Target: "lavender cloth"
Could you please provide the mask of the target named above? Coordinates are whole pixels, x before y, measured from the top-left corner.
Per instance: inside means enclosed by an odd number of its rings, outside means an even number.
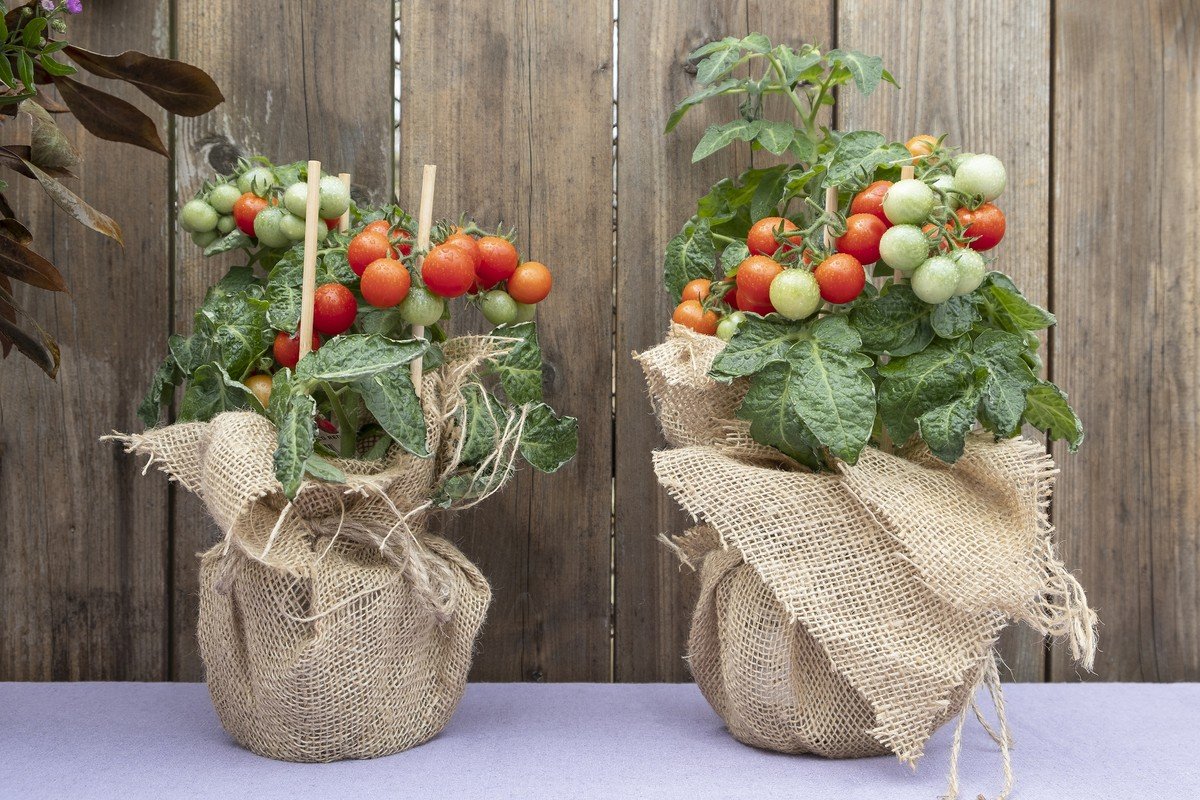
[[[428,744],[384,759],[318,765],[281,763],[255,756],[234,744],[218,725],[203,684],[61,684],[0,683],[0,798],[205,798],[209,800],[333,798],[664,798],[917,798],[932,800],[944,791],[951,725],[935,734],[915,775],[890,757],[843,761],[762,752],[734,742],[693,685],[473,684],[448,729]],[[1004,687],[1015,741],[1016,800],[1083,798],[1200,798],[1200,684],[1017,684]],[[995,747],[972,719],[965,734],[960,775],[964,800],[996,793],[1001,785],[1000,760]]]

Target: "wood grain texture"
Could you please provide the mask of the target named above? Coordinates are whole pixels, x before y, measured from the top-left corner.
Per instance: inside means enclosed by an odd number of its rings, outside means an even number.
[[[1190,2],[1059,2],[1057,8],[1055,91],[1055,177],[1053,207],[1054,305],[1061,330],[1054,335],[1053,378],[1069,392],[1088,432],[1078,456],[1057,452],[1065,471],[1055,507],[1066,563],[1076,570],[1102,623],[1095,678],[1110,681],[1175,681],[1200,679],[1200,531],[1200,431],[1200,375],[1195,367],[1200,348],[1200,292],[1196,254],[1200,249],[1200,208],[1194,188],[1200,157],[1200,3]],[[1052,653],[1052,677],[1065,680],[1078,674],[1064,650]],[[1112,61],[1105,54],[1120,50],[1122,58]]]
[[[448,533],[490,578],[494,602],[478,645],[473,680],[609,680],[611,676],[610,536],[612,464],[611,348],[612,344],[612,14],[608,0],[589,0],[567,6],[543,0],[489,5],[482,14],[477,3],[440,0],[402,6],[400,198],[410,206],[415,204],[422,163],[439,165],[435,217],[469,214],[486,227],[501,222],[518,226],[518,246],[524,257],[545,262],[554,273],[554,292],[538,311],[539,335],[548,367],[546,402],[580,420],[579,455],[558,473],[546,477],[525,468],[502,494],[452,521]],[[451,326],[459,332],[473,327],[460,321]]]
[[[335,5],[313,1],[240,3],[229,0],[177,0],[177,56],[206,70],[225,91],[227,101],[205,117],[177,121],[175,182],[180,200],[189,198],[208,177],[230,170],[240,155],[262,154],[275,163],[318,158],[327,173],[352,172],[355,199],[382,202],[392,196],[392,4],[369,0],[343,0]],[[174,491],[174,604],[173,679],[198,680],[203,675],[194,638],[197,610],[197,553],[214,543],[218,534],[195,497],[184,491]],[[175,331],[190,333],[193,314],[207,288],[237,261],[234,256],[205,259],[184,233],[176,228]]]
[[[0,680],[163,680],[167,674],[166,558],[168,537],[166,485],[140,477],[138,466],[114,444],[97,441],[103,434],[136,427],[135,410],[167,330],[169,314],[165,210],[168,203],[169,164],[165,158],[127,146],[95,140],[72,120],[57,118],[65,134],[77,144],[84,161],[70,187],[97,208],[112,215],[123,229],[126,247],[88,230],[52,204],[38,187],[8,172],[9,199],[35,235],[33,247],[59,266],[73,291],[71,298],[18,288],[18,297],[59,340],[63,365],[55,382],[14,352],[0,370]],[[72,41],[101,52],[119,52],[128,48],[165,52],[169,3],[115,0],[100,14],[71,20]],[[87,76],[80,80],[135,103],[163,128],[167,117],[129,87]],[[25,126],[6,122],[5,141],[19,141]],[[119,28],[106,20],[124,19]]]
[[[664,443],[649,403],[641,369],[629,356],[661,341],[669,324],[672,309],[662,283],[662,255],[667,243],[694,212],[696,200],[717,180],[738,174],[751,165],[746,148],[733,148],[692,165],[689,156],[707,125],[732,118],[736,111],[734,103],[719,109],[710,104],[693,109],[670,136],[661,133],[673,106],[694,90],[694,69],[687,61],[688,54],[706,41],[758,31],[797,44],[808,40],[829,41],[831,17],[827,3],[812,3],[800,8],[784,2],[726,2],[701,4],[677,2],[667,3],[621,5],[619,48],[617,181],[617,288],[615,474],[615,678],[620,681],[677,681],[691,678],[683,659],[698,583],[656,539],[660,532],[679,533],[691,523],[656,483],[649,454]]]
[[[901,142],[919,133],[948,134],[948,141],[968,151],[993,153],[1006,164],[1010,186],[999,202],[1008,220],[1006,239],[995,251],[995,268],[1007,272],[1033,301],[1046,304],[1049,288],[1047,211],[1049,194],[1050,58],[1049,2],[1015,4],[997,0],[952,4],[936,1],[889,4],[888,13],[881,13],[880,3],[863,0],[843,0],[838,7],[838,46],[880,55],[901,86],[899,90],[884,84],[868,99],[847,88],[841,92],[837,109],[839,128],[877,130]],[[1009,628],[1001,639],[1001,654],[1015,680],[1042,680],[1044,675],[1044,639],[1023,628]]]

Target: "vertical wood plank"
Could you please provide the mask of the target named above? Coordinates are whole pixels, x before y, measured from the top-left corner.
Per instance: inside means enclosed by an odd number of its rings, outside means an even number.
[[[655,539],[660,532],[678,533],[690,525],[686,516],[657,484],[649,461],[651,451],[664,445],[651,410],[641,370],[629,355],[662,341],[672,310],[662,285],[661,266],[665,245],[695,211],[695,203],[718,179],[735,176],[750,165],[746,148],[734,148],[693,165],[689,156],[707,124],[732,118],[736,106],[720,109],[704,106],[693,110],[672,134],[663,137],[662,130],[673,105],[693,91],[694,71],[686,55],[706,41],[758,31],[791,44],[831,41],[831,3],[742,2],[621,4],[619,27],[617,194],[617,268],[615,542],[615,679],[621,681],[677,681],[691,678],[683,659],[697,585],[693,576],[681,573],[677,560]]]
[[[335,5],[314,0],[246,3],[229,0],[177,0],[178,57],[205,69],[225,91],[227,102],[205,117],[179,120],[176,127],[176,183],[179,199],[186,199],[213,173],[230,171],[239,155],[263,154],[276,164],[315,157],[333,174],[346,170],[353,174],[356,201],[382,202],[392,197],[392,4],[368,0],[343,0]],[[174,491],[174,679],[197,680],[203,676],[194,638],[197,610],[197,554],[215,541],[218,533],[195,498],[184,491]],[[232,257],[204,258],[185,233],[176,229],[175,331],[190,333],[193,313],[207,289],[235,262]]]
[[[60,115],[59,124],[84,157],[78,180],[67,183],[88,202],[114,217],[124,231],[125,247],[86,229],[47,200],[40,188],[8,173],[10,201],[34,234],[34,249],[56,262],[73,290],[70,298],[18,288],[17,297],[59,340],[63,363],[56,383],[14,352],[0,367],[0,643],[0,680],[163,680],[166,676],[166,559],[168,536],[167,493],[163,482],[142,478],[136,465],[113,444],[97,441],[102,434],[139,427],[134,414],[165,340],[169,316],[169,279],[165,233],[169,161],[144,150],[94,139],[75,122]],[[156,0],[115,0],[69,20],[71,41],[104,53],[132,48],[165,55],[169,44],[169,3]],[[130,101],[146,111],[165,133],[166,115],[130,87],[82,75],[80,80]],[[6,140],[15,142],[22,127],[9,122]]]
[[[1049,294],[1048,233],[1050,88],[1049,83],[1049,2],[1014,4],[998,0],[953,4],[932,0],[911,3],[844,0],[839,3],[838,46],[880,55],[903,88],[882,85],[870,98],[862,98],[851,90],[842,91],[837,108],[839,129],[874,129],[903,142],[916,134],[948,135],[948,141],[968,151],[993,153],[1005,163],[1009,177],[1008,189],[999,202],[1008,220],[1006,239],[995,251],[995,268],[1010,274],[1030,299],[1045,305]],[[1001,653],[1015,680],[1040,681],[1044,676],[1044,647],[1042,638],[1022,628],[1010,628],[1001,639]]]
[[[1054,336],[1053,376],[1070,396],[1087,429],[1087,440],[1075,457],[1056,451],[1064,470],[1055,507],[1066,563],[1076,570],[1102,623],[1095,678],[1108,681],[1180,681],[1200,678],[1200,533],[1195,522],[1200,516],[1200,430],[1200,375],[1195,367],[1200,345],[1197,253],[1200,249],[1200,207],[1193,187],[1200,164],[1200,4],[1194,1],[1123,3],[1059,2],[1056,6],[1054,244],[1054,307],[1061,328]],[[1056,648],[1051,657],[1053,678],[1066,680],[1078,674],[1065,650]]]
[[[402,72],[399,180],[401,201],[415,205],[421,164],[439,164],[436,216],[471,215],[484,225],[516,224],[521,254],[545,262],[554,274],[554,292],[538,311],[539,334],[549,369],[545,397],[556,409],[580,418],[579,455],[559,473],[545,477],[525,468],[502,494],[452,521],[448,532],[491,580],[495,598],[477,649],[473,680],[610,680],[610,617],[612,259],[611,12],[610,0],[590,0],[567,7],[545,0],[481,6],[474,2],[440,1],[403,5],[401,30]],[[469,327],[462,315],[451,325],[457,332]]]

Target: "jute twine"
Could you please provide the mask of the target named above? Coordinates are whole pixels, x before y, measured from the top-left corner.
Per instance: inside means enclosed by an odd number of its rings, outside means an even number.
[[[980,686],[992,693],[1000,730],[984,725],[1003,751],[1006,797],[1011,786],[1010,747],[994,647],[1000,631],[1012,621],[1022,621],[1044,635],[1067,637],[1076,660],[1090,670],[1095,651],[1095,618],[1077,581],[1056,557],[1047,510],[1056,469],[1041,444],[1023,439],[996,441],[982,433],[970,435],[963,457],[952,466],[940,462],[918,441],[891,454],[868,448],[855,466],[842,465],[838,474],[812,472],[750,439],[747,424],[734,418],[746,383],[719,384],[706,374],[724,343],[675,325],[666,342],[639,355],[669,448],[653,454],[658,482],[701,524],[669,542],[683,563],[699,569],[701,588],[689,639],[689,663],[699,687],[737,739],[760,748],[841,758],[892,753],[914,768],[932,731],[957,716],[948,795],[958,795],[957,760],[965,717],[971,709],[984,722],[974,698]]]
[[[462,438],[459,423],[463,387],[487,360],[502,353],[506,342],[488,337],[461,337],[445,344],[446,364],[423,377],[421,392],[432,458],[416,458],[394,446],[382,461],[333,460],[348,475],[345,485],[306,479],[290,503],[273,473],[276,429],[263,415],[246,412],[222,413],[207,423],[184,423],[117,438],[200,498],[225,537],[201,556],[198,636],[210,692],[221,723],[239,743],[259,754],[278,759],[312,762],[387,755],[426,741],[445,727],[464,691],[474,643],[491,598],[490,585],[476,567],[450,543],[430,532],[432,489],[457,470]],[[502,487],[519,440],[520,425],[506,425],[494,456],[475,471],[478,484],[493,492]]]

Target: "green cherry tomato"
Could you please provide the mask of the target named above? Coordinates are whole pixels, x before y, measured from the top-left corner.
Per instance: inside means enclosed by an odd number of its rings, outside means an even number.
[[[281,229],[281,224],[285,211],[276,207],[268,207],[259,212],[254,221],[254,227],[255,235],[261,245],[272,248],[280,248],[291,244],[291,240]]]
[[[791,320],[800,320],[812,315],[821,304],[820,288],[812,273],[804,269],[787,269],[775,276],[769,287],[769,295],[770,303],[778,313]]]
[[[302,220],[306,217],[307,191],[307,184],[304,182],[297,182],[287,187],[284,193],[282,202],[285,208],[293,215]]]
[[[216,228],[219,218],[217,211],[205,201],[198,199],[193,199],[185,204],[180,211],[179,218],[180,225],[186,232],[209,232]]]
[[[516,302],[517,313],[513,323],[521,323],[533,320],[536,315],[536,304],[528,304]]]
[[[951,256],[957,265],[959,277],[954,294],[959,295],[968,294],[978,288],[986,275],[986,263],[984,257],[974,249],[961,249],[955,251]]]
[[[241,175],[236,182],[241,194],[252,192],[260,196],[265,196],[267,191],[277,183],[273,173],[269,168],[259,166],[251,169]]]
[[[444,301],[421,286],[412,286],[406,298],[401,303],[399,307],[401,317],[407,322],[412,325],[430,326],[436,323],[441,319],[444,309]]]
[[[936,256],[928,259],[914,271],[911,277],[911,286],[915,295],[921,300],[930,304],[940,304],[954,296],[959,280],[958,268],[953,260],[944,256]]]
[[[930,245],[922,229],[914,225],[903,224],[890,227],[881,237],[879,246],[881,259],[890,267],[901,272],[908,273],[918,268],[928,257]]]
[[[921,181],[914,179],[906,179],[896,183],[888,189],[882,202],[883,212],[894,225],[903,224],[919,224],[925,221],[933,210],[936,200],[936,195],[930,187]]]
[[[957,190],[968,196],[981,197],[984,202],[991,202],[1002,194],[1006,186],[1006,171],[1001,161],[993,155],[981,154],[963,160],[956,170],[954,176],[954,185]]]
[[[483,316],[494,325],[501,325],[513,322],[516,318],[518,310],[516,301],[506,292],[501,290],[491,290],[484,295],[481,305]]]
[[[334,176],[325,176],[319,180],[319,202],[320,216],[324,219],[331,219],[342,216],[349,208],[350,198],[349,191],[339,178]]]
[[[298,242],[303,240],[305,232],[305,220],[288,211],[283,213],[280,219],[279,224],[280,231],[292,242]]]
[[[191,233],[191,238],[196,245],[202,248],[206,248],[219,238],[219,234],[215,231],[199,231]]]
[[[236,228],[236,219],[231,215],[226,215],[219,218],[217,226],[218,232],[223,235],[230,233]]]
[[[934,180],[932,185],[935,190],[939,189],[947,194],[938,196],[939,198],[944,197],[946,206],[951,210],[955,210],[960,207],[961,203],[960,199],[957,195],[949,193],[955,188],[953,175],[945,174],[941,174]]]
[[[219,214],[226,215],[231,214],[234,205],[243,192],[239,191],[237,186],[229,183],[222,183],[211,189],[207,197],[207,201]]]
[[[952,158],[949,164],[949,166],[952,172],[957,170],[959,166],[967,160],[974,157],[976,154],[968,152],[962,152]]]

